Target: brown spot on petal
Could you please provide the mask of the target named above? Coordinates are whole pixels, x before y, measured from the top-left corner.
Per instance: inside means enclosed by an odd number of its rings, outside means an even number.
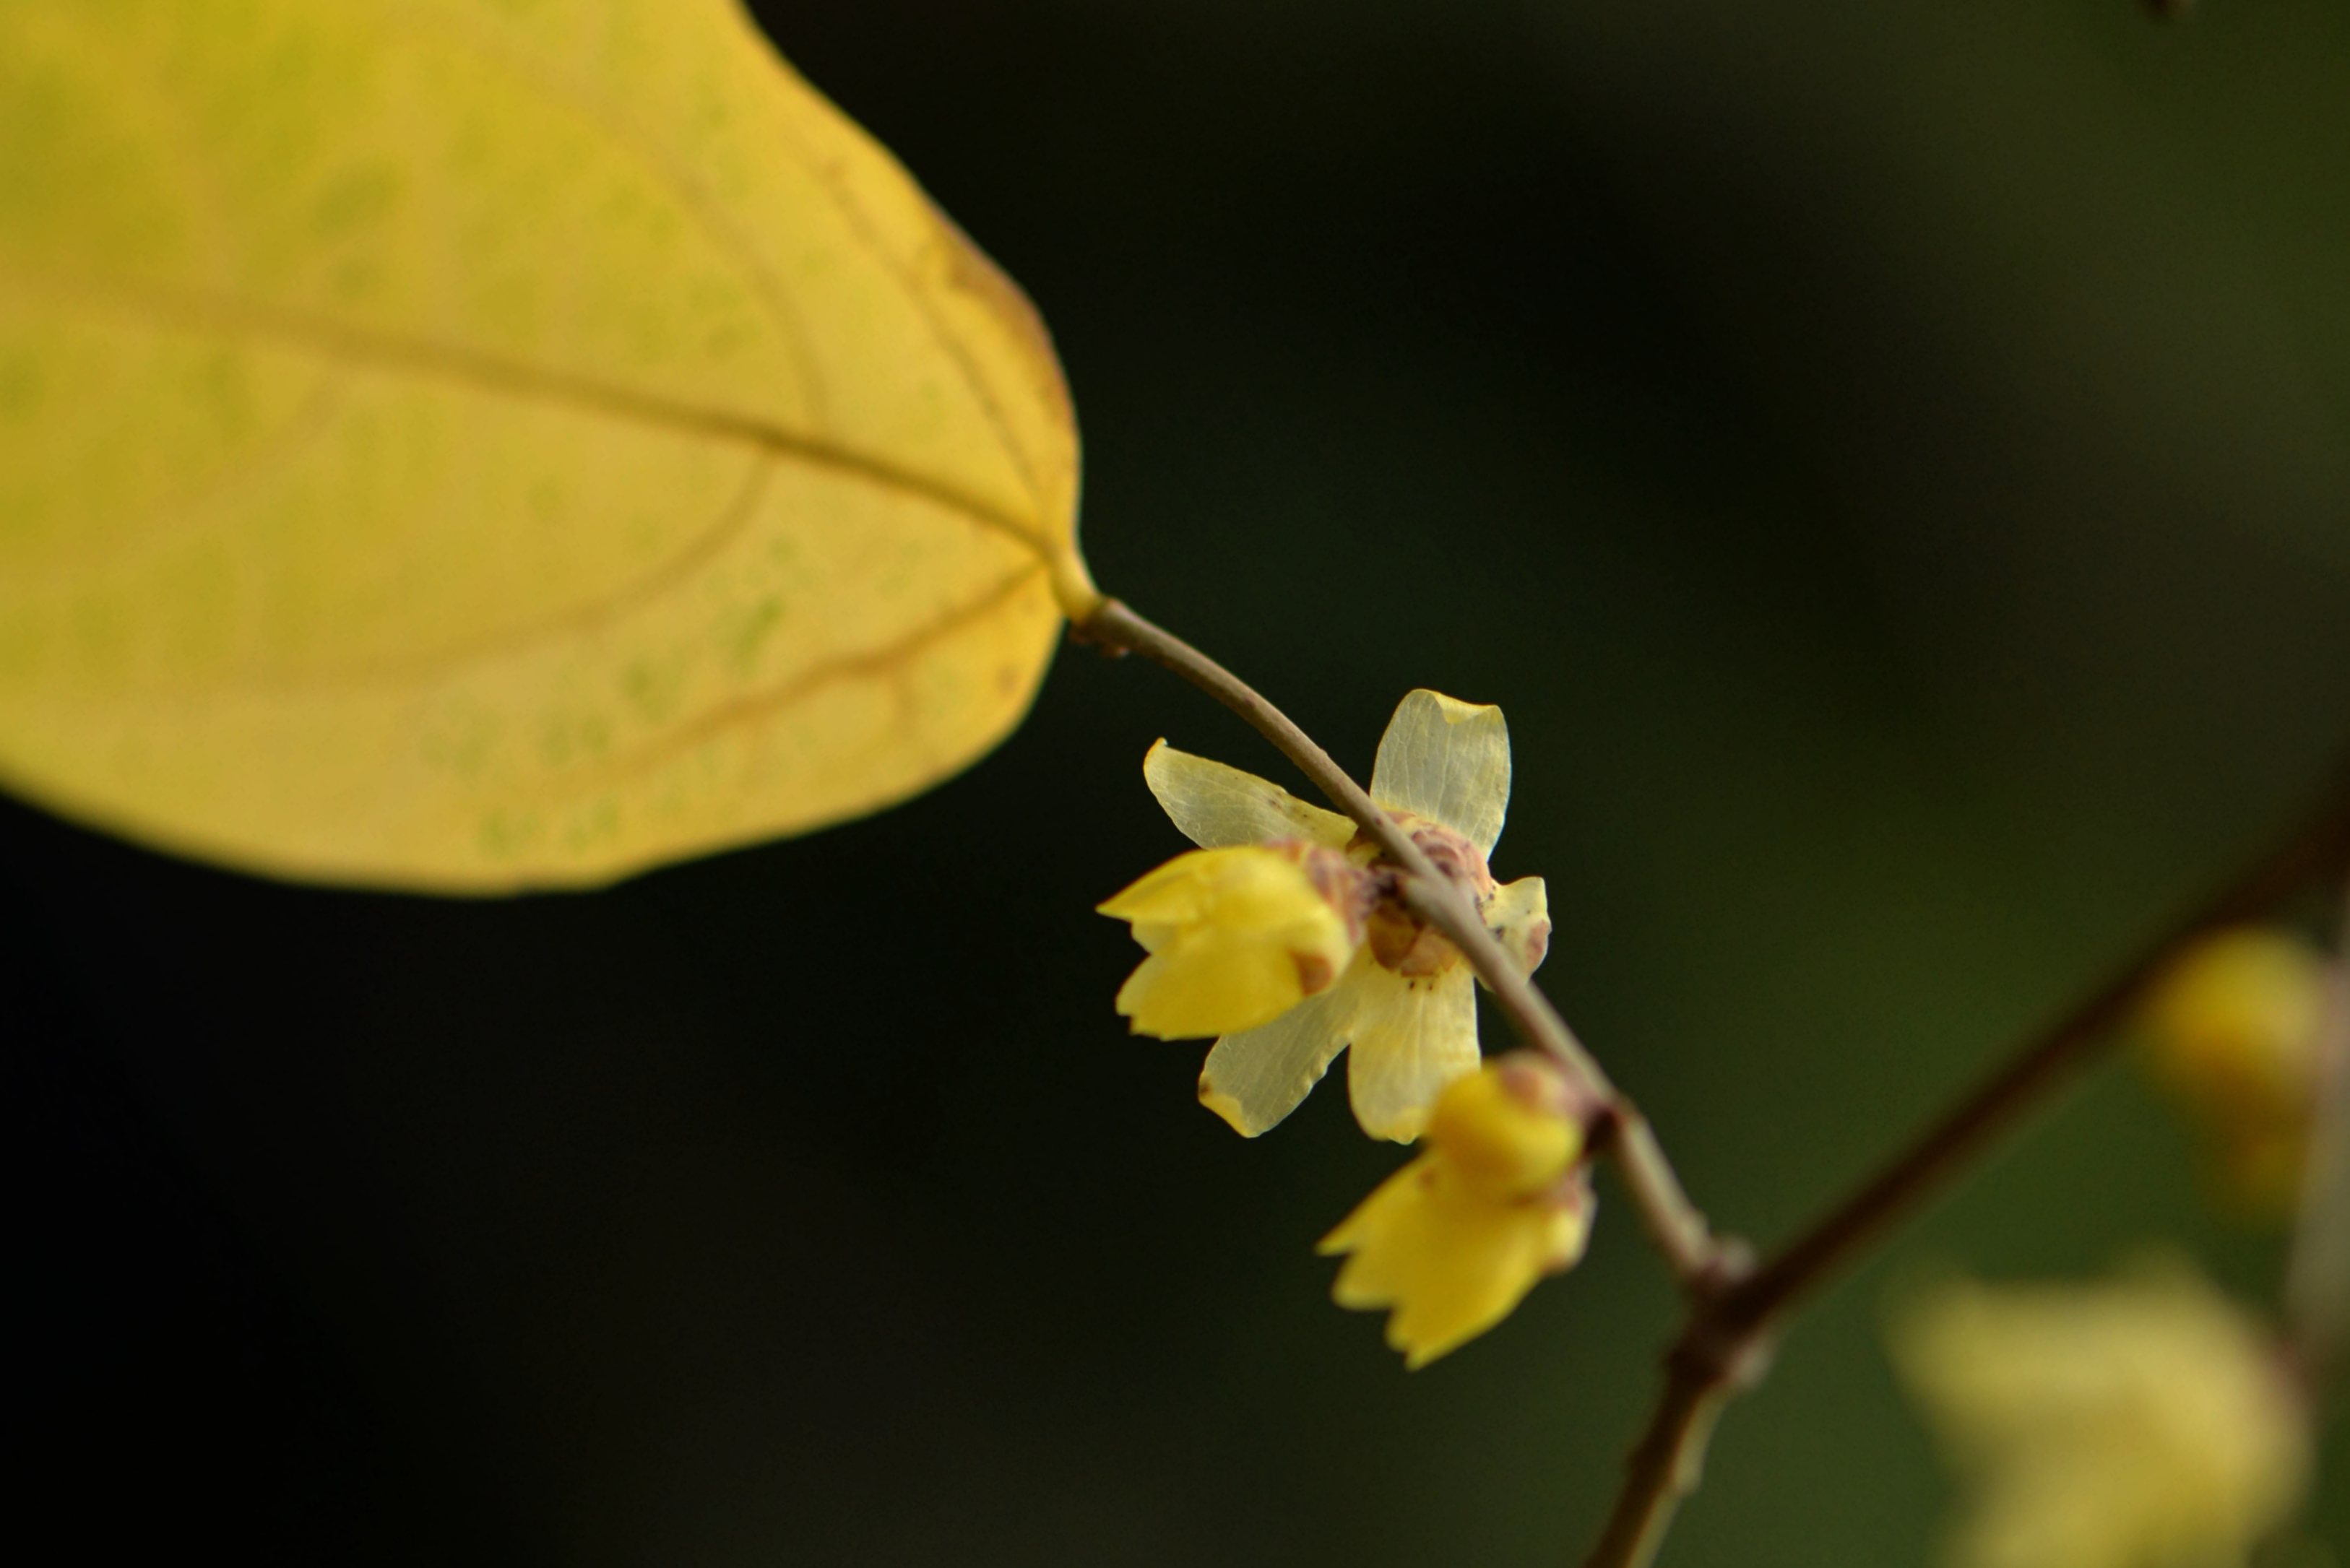
[[[1571,1116],[1575,1107],[1571,1088],[1558,1068],[1546,1057],[1534,1051],[1520,1049],[1501,1055],[1490,1064],[1503,1090],[1522,1106],[1539,1114],[1555,1116]]]
[[[1326,989],[1335,978],[1335,970],[1327,959],[1319,954],[1293,952],[1291,956],[1295,967],[1303,995],[1311,997]]]
[[[1547,955],[1553,929],[1552,923],[1545,919],[1531,922],[1526,931],[1521,956],[1526,968],[1530,971],[1540,967]]]

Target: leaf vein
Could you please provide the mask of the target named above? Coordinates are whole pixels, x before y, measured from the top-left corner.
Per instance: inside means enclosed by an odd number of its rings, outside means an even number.
[[[1014,539],[1049,565],[1058,550],[1029,524],[951,483],[848,446],[727,410],[701,406],[570,372],[518,361],[473,348],[369,330],[318,316],[229,296],[93,280],[64,281],[0,267],[0,276],[16,288],[80,298],[195,330],[267,338],[323,358],[457,384],[524,400],[559,402],[616,421],[757,447],[782,461],[806,463],[931,501]]]
[[[733,266],[787,348],[806,397],[809,423],[820,427],[826,422],[827,386],[806,319],[749,241],[732,224],[700,181],[657,152],[653,137],[624,133],[636,129],[625,112],[584,87],[536,66],[482,36],[484,30],[444,14],[445,33],[411,16],[393,19],[421,37],[442,37],[502,71],[546,100],[561,105],[612,148],[626,156],[651,176]]]
[[[597,772],[599,780],[617,782],[643,773],[732,729],[756,722],[792,706],[827,686],[856,679],[902,678],[907,661],[931,645],[988,618],[1026,588],[1047,567],[1041,562],[1021,566],[967,604],[958,607],[878,648],[829,659],[806,668],[776,687],[724,702],[663,736],[612,759]]]

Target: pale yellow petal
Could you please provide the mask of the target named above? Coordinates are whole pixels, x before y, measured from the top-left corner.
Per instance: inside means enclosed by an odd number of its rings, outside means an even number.
[[[1223,1036],[1216,1042],[1205,1063],[1198,1088],[1201,1102],[1245,1137],[1257,1137],[1286,1117],[1319,1080],[1345,1044],[1349,1025],[1363,999],[1361,978],[1378,966],[1359,958],[1327,992],[1305,1001],[1264,1025]]]
[[[1969,1517],[1950,1543],[1950,1561],[1960,1568],[2159,1568],[2179,1560],[2162,1549],[2185,1542],[2140,1540],[2138,1531],[2116,1528],[2110,1506],[2117,1486],[2126,1492],[2139,1484],[2126,1458],[2091,1452],[2043,1455],[2031,1468],[2009,1467],[1984,1488]],[[2186,1562],[2242,1568],[2241,1552],[2213,1558],[2199,1551]]]
[[[1369,793],[1378,805],[1431,819],[1460,833],[1489,857],[1503,829],[1511,786],[1511,757],[1506,726],[1498,706],[1469,704],[1425,689],[1410,691],[1396,710],[1378,748]]]
[[[1501,886],[1481,910],[1484,923],[1507,951],[1511,952],[1529,973],[1538,969],[1547,955],[1552,931],[1544,877],[1529,877]]]
[[[2150,1568],[2242,1563],[2251,1547],[2292,1513],[2306,1486],[2311,1463],[2307,1414],[2285,1382],[2262,1327],[2188,1272],[2177,1270],[2097,1286],[1950,1287],[1907,1314],[1893,1336],[1896,1363],[1955,1459],[1977,1477],[1977,1505],[1956,1541],[1952,1560],[1967,1568]]]
[[[1301,801],[1276,784],[1235,768],[1175,749],[1160,739],[1148,752],[1144,764],[1145,783],[1180,831],[1204,847],[1256,843],[1293,837],[1343,849],[1357,831],[1351,819]]]
[[[1479,1063],[1474,994],[1470,971],[1463,964],[1435,977],[1409,981],[1373,963],[1357,963],[1362,1006],[1351,1023],[1352,1051],[1348,1073],[1350,1098],[1359,1125],[1371,1136],[1406,1143],[1419,1137],[1439,1095],[1455,1079],[1476,1069]]]

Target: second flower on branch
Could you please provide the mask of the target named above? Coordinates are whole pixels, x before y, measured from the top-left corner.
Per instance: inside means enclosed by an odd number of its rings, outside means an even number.
[[[1145,758],[1145,780],[1177,826],[1207,852],[1180,857],[1101,905],[1103,912],[1128,920],[1149,955],[1118,997],[1137,1032],[1166,1037],[1218,1034],[1201,1075],[1201,1100],[1247,1137],[1268,1130],[1293,1111],[1341,1051],[1349,1050],[1349,1096],[1358,1122],[1371,1136],[1409,1142],[1419,1136],[1439,1094],[1479,1064],[1472,972],[1457,949],[1409,909],[1399,876],[1348,818],[1300,801],[1273,783],[1158,742]],[[1487,864],[1505,816],[1511,781],[1509,741],[1500,710],[1417,690],[1399,705],[1379,745],[1369,794],[1473,902],[1488,928],[1530,971],[1543,961],[1550,935],[1544,884],[1538,877],[1499,885]]]

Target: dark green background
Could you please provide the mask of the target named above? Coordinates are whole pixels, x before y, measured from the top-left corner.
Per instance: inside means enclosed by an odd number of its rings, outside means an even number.
[[[2118,0],[1543,0],[1538,4],[1254,0],[838,0],[762,8],[785,51],[889,145],[1035,296],[1060,338],[1087,437],[1087,543],[1101,581],[1247,672],[1357,768],[1411,685],[1505,705],[1519,782],[1498,870],[1547,875],[1559,936],[1543,979],[1657,1126],[1719,1222],[1778,1239],[2304,803],[2350,732],[2350,14],[2330,0],[2221,0],[2168,27]],[[1399,1158],[1361,1137],[1328,1086],[1274,1137],[1244,1144],[1191,1102],[1199,1046],[1128,1039],[1108,1002],[1136,951],[1090,905],[1179,847],[1137,770],[1155,736],[1283,776],[1253,735],[1153,669],[1066,650],[1024,729],[964,778],[875,821],[650,876],[608,894],[470,905],[287,888],[159,859],[10,806],[0,812],[0,997],[12,1183],[8,1417],[20,1530],[58,1521],[87,1549],[224,1547],[251,1561],[659,1564],[1535,1564],[1569,1561],[1594,1529],[1648,1397],[1671,1303],[1611,1187],[1590,1261],[1453,1358],[1406,1376],[1370,1317],[1336,1312],[1310,1243]],[[1919,1563],[1950,1498],[1876,1343],[1887,1291],[1938,1268],[2073,1276],[2167,1236],[2259,1291],[2272,1247],[2201,1211],[2179,1132],[2126,1072],[2101,1070],[1801,1324],[1766,1389],[1731,1417],[1669,1564]],[[2350,1535],[2350,1477],[2337,1456],[2321,1534]]]

